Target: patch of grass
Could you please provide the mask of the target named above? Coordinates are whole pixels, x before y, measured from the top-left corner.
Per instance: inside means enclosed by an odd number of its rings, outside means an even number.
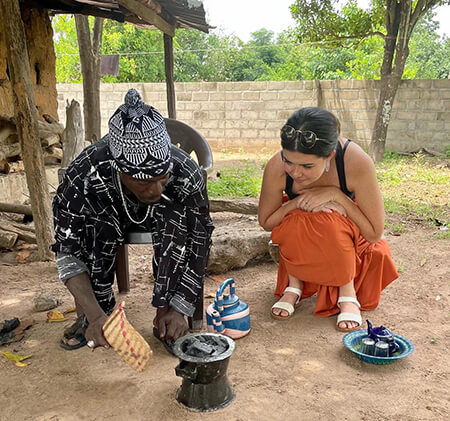
[[[440,206],[422,202],[420,197],[415,198],[415,200],[412,200],[404,198],[400,198],[384,197],[384,204],[386,213],[401,215],[405,216],[407,219],[417,217],[421,219],[427,220],[433,223],[435,219],[441,220],[443,218],[448,217],[448,209],[445,209],[445,206]]]
[[[440,231],[435,233],[434,234],[435,238],[442,239],[449,239],[450,237],[450,231]]]
[[[446,146],[443,150],[443,152],[446,158],[450,158],[450,145],[448,146]]]
[[[403,226],[398,224],[392,227],[397,232],[404,232],[410,220],[418,219],[426,221],[435,227],[438,221],[442,224],[450,226],[450,169],[446,161],[441,158],[418,154],[414,156],[406,156],[390,151],[385,151],[384,161],[376,165],[377,176],[383,196],[386,213],[401,216]],[[237,198],[259,196],[263,170],[269,158],[274,152],[260,150],[255,153],[240,150],[226,150],[215,154],[216,162],[220,177],[208,181],[208,190],[210,197]],[[448,238],[448,234],[440,231],[436,236],[440,238]],[[242,159],[244,156],[250,159]]]
[[[398,153],[394,151],[388,150],[390,149],[385,149],[383,156],[383,162],[385,162],[388,160],[400,160],[405,158],[405,156]],[[368,153],[367,149],[366,152],[367,153]]]
[[[396,234],[400,234],[405,232],[407,231],[407,227],[401,222],[398,223],[392,226],[392,232]]]
[[[438,158],[430,157],[420,154],[410,157],[403,156],[393,153],[386,153],[384,162],[377,164],[377,176],[384,200],[386,213],[405,215],[409,217],[417,217],[434,222],[434,218],[444,223],[450,221],[450,207],[448,201],[450,194],[450,169]]]
[[[254,197],[258,197],[261,189],[262,173],[261,166],[254,163],[243,161],[238,164],[234,165],[234,168],[225,168],[219,171],[220,175],[217,179],[208,180],[208,195],[213,198],[233,198]]]

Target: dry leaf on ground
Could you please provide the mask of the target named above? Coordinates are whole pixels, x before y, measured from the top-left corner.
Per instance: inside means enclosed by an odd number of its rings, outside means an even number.
[[[66,317],[65,318],[64,314],[57,310],[53,310],[55,311],[49,311],[47,314],[47,321],[50,322],[60,322],[65,321],[70,319]]]
[[[21,243],[23,244],[16,245],[14,249],[17,250],[23,250],[32,249],[36,249],[36,244],[30,243]]]
[[[64,311],[63,312],[64,315],[67,314],[71,313],[76,311],[76,307],[71,307],[69,308]]]
[[[7,359],[11,361],[18,362],[20,362],[31,357],[32,355],[23,356],[23,355],[16,354],[9,352],[1,352],[3,356]]]
[[[15,366],[22,367],[29,366],[27,365],[31,364],[26,362],[24,363],[20,361],[16,361],[14,364]]]
[[[16,258],[16,260],[18,263],[25,264],[27,263],[27,260],[26,260],[30,255],[31,254],[30,251],[26,250],[24,250],[17,253]]]

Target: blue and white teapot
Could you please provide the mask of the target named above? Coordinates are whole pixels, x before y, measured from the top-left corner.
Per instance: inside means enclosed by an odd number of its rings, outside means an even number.
[[[206,313],[207,331],[214,333],[221,333],[235,339],[241,338],[250,332],[250,317],[249,306],[244,302],[239,300],[239,297],[235,293],[235,284],[234,279],[229,278],[221,284],[216,293],[216,298],[214,302],[208,306]],[[229,286],[229,294],[224,294],[224,290]]]

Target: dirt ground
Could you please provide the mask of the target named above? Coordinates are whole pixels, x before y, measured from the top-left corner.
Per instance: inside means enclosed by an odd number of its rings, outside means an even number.
[[[179,361],[167,353],[151,332],[154,309],[149,305],[152,287],[148,279],[150,263],[146,246],[132,247],[132,291],[122,298],[126,301],[128,318],[148,341],[154,352],[148,369],[141,373],[133,372],[111,349],[92,352],[86,348],[69,352],[58,346],[64,328],[72,322],[46,323],[46,313],[35,313],[32,306],[33,298],[40,293],[51,293],[63,299],[60,311],[72,306],[71,296],[59,282],[54,263],[0,264],[0,320],[16,317],[35,320],[22,341],[1,347],[0,351],[15,351],[24,355],[33,354],[28,367],[17,367],[0,355],[0,420],[7,420],[192,420],[268,420],[272,419],[299,420],[444,420],[450,417],[450,386],[449,271],[450,241],[434,238],[435,228],[414,226],[399,236],[387,235],[396,262],[401,271],[400,277],[385,290],[377,310],[363,314],[377,326],[382,323],[414,342],[415,352],[409,357],[386,366],[371,365],[358,360],[342,344],[342,334],[334,330],[335,318],[321,319],[313,317],[314,297],[303,301],[292,319],[285,322],[273,320],[270,316],[277,266],[273,263],[260,264],[206,279],[205,304],[209,304],[221,280],[232,277],[236,280],[238,295],[250,305],[252,331],[248,336],[237,341],[235,354],[231,357],[228,374],[236,393],[236,400],[225,409],[209,413],[197,413],[186,410],[175,399],[175,392],[182,382],[173,370]]]

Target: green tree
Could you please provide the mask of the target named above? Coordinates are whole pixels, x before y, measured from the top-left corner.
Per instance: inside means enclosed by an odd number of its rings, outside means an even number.
[[[57,15],[52,18],[52,25],[54,33],[54,45],[56,57],[56,78],[58,83],[66,82],[77,83],[81,83],[82,79],[81,72],[81,68],[79,56],[77,36],[74,19],[72,15]]]
[[[227,69],[229,51],[238,49],[238,39],[234,37],[220,37],[214,34],[206,34],[202,32],[184,29],[178,29],[174,38],[175,52],[175,77],[177,81],[220,81],[227,80],[229,69]]]
[[[448,48],[450,44],[448,39],[441,39],[437,33],[438,23],[434,20],[431,12],[426,15],[424,19],[418,22],[410,40],[410,54],[406,62],[405,68],[404,77],[411,79],[417,78],[422,79],[428,79],[447,78],[450,73],[450,52]]]
[[[383,59],[380,71],[381,86],[377,111],[369,150],[370,154],[375,161],[382,161],[387,131],[397,90],[405,68],[405,64],[409,54],[409,41],[417,23],[429,10],[440,4],[450,4],[450,1],[434,0],[371,0],[371,7],[367,10],[359,9],[355,0],[348,0],[341,10],[334,8],[337,2],[332,0],[296,0],[291,7],[291,12],[297,23],[296,28],[297,36],[300,41],[326,41],[333,45],[342,45],[350,40],[358,42],[370,36],[377,35],[384,40]]]
[[[103,54],[120,54],[120,71],[119,76],[105,76],[102,81],[109,82],[161,82],[165,80],[163,43],[163,38],[162,33],[158,30],[143,29],[139,28],[134,25],[110,20],[105,21],[103,36]]]
[[[250,41],[247,43],[247,47],[254,49],[256,54],[267,66],[271,67],[276,65],[282,63],[284,58],[280,50],[275,42],[274,36],[274,32],[263,28],[252,33]]]

